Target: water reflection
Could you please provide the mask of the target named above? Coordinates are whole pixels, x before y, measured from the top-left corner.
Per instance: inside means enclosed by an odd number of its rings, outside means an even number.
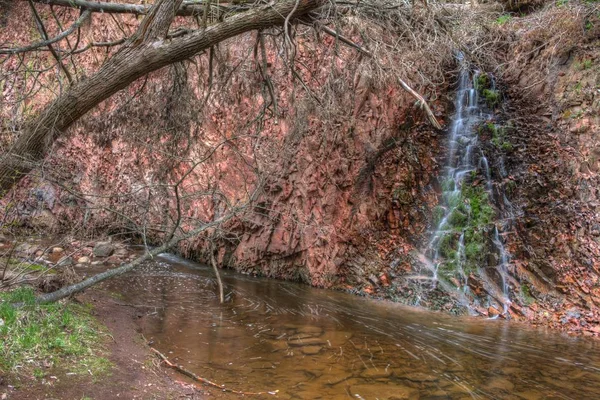
[[[138,305],[143,315],[140,321],[145,336],[152,339],[160,351],[199,375],[238,390],[249,391],[279,390],[277,398],[288,399],[484,399],[600,398],[600,352],[595,341],[566,337],[505,322],[466,318],[457,318],[286,282],[257,279],[226,272],[223,277],[227,300],[225,305],[218,304],[215,281],[210,269],[170,256],[161,256],[133,274],[105,284],[109,290],[122,293],[126,302]]]

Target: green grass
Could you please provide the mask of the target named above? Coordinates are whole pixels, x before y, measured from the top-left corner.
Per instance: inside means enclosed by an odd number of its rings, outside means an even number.
[[[9,373],[43,378],[50,367],[58,367],[71,372],[97,375],[109,372],[112,367],[111,363],[103,357],[102,338],[106,331],[89,313],[89,308],[71,303],[56,303],[45,305],[36,305],[33,289],[28,288],[20,288],[13,291],[0,293],[0,373]],[[14,306],[21,303],[19,307]]]
[[[497,18],[496,22],[498,25],[502,25],[512,20],[512,16],[508,14],[504,14]]]

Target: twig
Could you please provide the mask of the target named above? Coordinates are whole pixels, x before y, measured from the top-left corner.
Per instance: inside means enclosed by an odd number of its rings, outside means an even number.
[[[207,379],[200,377],[192,372],[184,368],[180,365],[175,364],[169,361],[168,358],[156,349],[150,346],[150,350],[156,354],[167,366],[197,381],[213,387],[217,388],[222,391],[236,394],[245,395],[260,395],[267,394],[276,395],[278,392],[278,390],[274,391],[264,392],[246,392],[225,388],[224,385],[220,385]]]
[[[24,47],[11,49],[9,48],[4,48],[0,49],[0,54],[15,54],[27,52],[36,49],[40,47],[45,47],[52,44],[57,42],[63,39],[72,33],[76,29],[91,15],[90,11],[86,10],[75,22],[72,26],[52,39],[47,39],[40,42],[29,45]]]
[[[209,251],[210,252],[210,256],[211,264],[213,268],[217,281],[218,284],[219,294],[220,303],[223,304],[224,302],[224,293],[223,284],[220,275],[218,267],[216,261],[214,253],[215,247],[214,242],[213,242]]]
[[[410,93],[414,97],[416,98],[420,105],[420,107],[425,113],[430,123],[437,129],[442,129],[441,125],[436,118],[424,97],[414,90],[402,79],[398,77],[398,80],[403,89]],[[349,39],[341,35],[336,31],[322,25],[321,30],[331,36],[334,37],[341,42],[369,57],[374,58],[376,57],[374,55]]]

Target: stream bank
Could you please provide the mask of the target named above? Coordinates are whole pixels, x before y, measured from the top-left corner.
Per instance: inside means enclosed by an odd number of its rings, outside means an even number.
[[[66,369],[49,369],[43,371],[43,377],[36,378],[23,376],[17,377],[10,374],[0,379],[0,398],[4,400],[61,399],[177,399],[199,399],[205,397],[205,392],[200,388],[183,382],[181,377],[160,366],[156,357],[145,343],[139,327],[136,323],[141,313],[133,305],[121,303],[116,295],[100,290],[90,290],[70,300],[80,304],[87,304],[90,310],[90,316],[96,319],[98,323],[106,327],[108,333],[102,341],[106,351],[106,356],[111,362],[110,369],[97,376],[85,371],[75,374]]]

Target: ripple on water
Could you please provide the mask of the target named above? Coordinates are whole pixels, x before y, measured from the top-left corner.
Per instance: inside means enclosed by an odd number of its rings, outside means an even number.
[[[182,264],[174,257],[149,263],[135,273],[105,284],[106,289],[123,294],[125,301],[137,305],[144,316],[140,320],[143,333],[159,350],[199,375],[238,390],[248,391],[279,390],[278,399],[329,399],[344,398],[367,399],[506,398],[533,399],[553,397],[566,399],[600,398],[600,352],[596,341],[563,337],[505,322],[452,317],[290,283],[257,279],[222,271],[228,303],[220,305],[216,296],[216,284],[209,269],[187,261]]]

